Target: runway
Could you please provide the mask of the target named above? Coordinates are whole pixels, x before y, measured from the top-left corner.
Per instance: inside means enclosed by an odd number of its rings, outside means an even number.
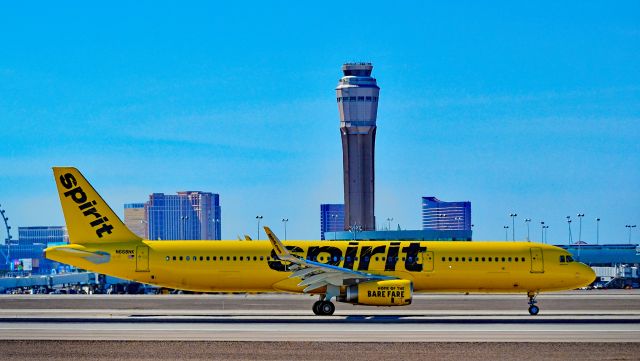
[[[545,294],[539,297],[540,315],[528,316],[526,297],[522,295],[417,295],[411,306],[400,308],[375,308],[337,303],[336,315],[328,317],[313,316],[310,307],[315,298],[307,296],[279,294],[249,295],[171,295],[149,296],[85,295],[0,295],[0,352],[5,359],[18,360],[48,359],[83,360],[266,360],[300,359],[310,360],[449,360],[454,359],[477,360],[567,360],[637,360],[640,352],[640,291],[599,291],[595,290]]]
[[[170,295],[162,296],[70,295],[21,295],[0,297],[0,340],[84,340],[249,341],[398,342],[558,342],[640,342],[640,291],[602,291],[592,290],[543,295],[539,297],[540,315],[530,316],[526,310],[526,298],[522,295],[417,295],[412,305],[404,308],[376,308],[338,304],[336,314],[330,317],[313,316],[309,308],[314,299],[308,296],[275,294],[261,295]]]

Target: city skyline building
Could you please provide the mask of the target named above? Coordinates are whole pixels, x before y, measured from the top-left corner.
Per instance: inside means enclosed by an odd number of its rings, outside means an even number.
[[[375,162],[375,144],[377,112],[380,89],[375,78],[371,77],[373,67],[371,63],[345,63],[342,67],[343,75],[336,89],[336,96],[340,118],[340,129],[342,145],[343,162],[344,202],[345,209],[344,230],[354,227],[363,230],[375,230]]]
[[[193,191],[184,191],[171,196],[163,193],[154,193],[149,196],[149,200],[145,204],[145,211],[148,228],[148,239],[155,240],[221,240],[221,211],[219,194],[207,192]]]
[[[471,231],[471,202],[467,201],[451,202],[442,201],[435,197],[422,197],[422,230],[452,230]]]
[[[345,209],[344,204],[320,204],[320,209],[321,240],[325,240],[325,232],[336,232],[343,231],[345,222],[344,220],[345,214]]]
[[[68,233],[65,226],[30,226],[26,227],[18,227],[18,239],[0,247],[0,253],[2,253],[2,259],[0,263],[0,269],[13,272],[24,272],[36,274],[47,274],[58,263],[49,260],[44,257],[44,251],[47,247],[65,244],[69,243]]]
[[[144,239],[148,239],[148,221],[146,216],[145,203],[129,203],[124,205],[124,222],[127,227],[135,234]]]

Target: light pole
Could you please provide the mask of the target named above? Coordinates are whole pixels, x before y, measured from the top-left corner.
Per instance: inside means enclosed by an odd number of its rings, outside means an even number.
[[[461,230],[460,223],[460,222],[463,218],[464,217],[458,216],[453,219],[456,220],[456,228],[457,230]]]
[[[180,239],[187,240],[185,239],[189,239],[186,235],[186,221],[188,220],[188,216],[182,216],[180,217],[181,221],[181,230],[182,236],[181,234]]]
[[[595,244],[599,244],[599,223],[601,219],[600,218],[596,218],[597,232],[597,243]]]
[[[287,222],[289,221],[288,218],[283,218],[282,221],[284,225],[284,239],[286,242],[287,238]]]
[[[569,245],[573,244],[572,243],[571,223],[572,221],[570,216],[566,216],[567,221],[568,225],[569,237]]]
[[[511,213],[510,216],[512,219],[512,241],[515,241],[515,217],[519,216],[516,214],[518,213]]]
[[[330,217],[334,219],[333,226],[332,228],[334,232],[334,241],[336,240],[337,234],[336,236],[337,231],[336,230],[335,223],[337,223],[338,215],[336,214],[331,214]]]
[[[531,242],[530,241],[530,228],[529,224],[531,221],[531,219],[529,218],[527,218],[523,221],[525,221],[527,228],[527,241]]]
[[[391,222],[395,219],[393,218],[388,218],[386,219],[388,223],[388,230],[390,230],[391,224]]]
[[[584,216],[584,214],[580,213],[576,215],[579,219],[579,240],[578,242],[580,245],[581,241],[581,233],[582,223],[582,219]]]
[[[543,239],[545,240],[544,244],[545,243],[548,241],[547,230],[549,227],[550,226],[547,225],[543,226]]]
[[[259,240],[260,228],[260,222],[263,218],[263,216],[259,215],[257,216],[256,216],[258,227],[257,240]]]
[[[544,243],[544,228],[545,222],[543,221],[540,222],[541,226],[541,242]]]
[[[502,227],[505,229],[505,241],[508,241],[508,232],[509,226],[506,225]]]
[[[631,236],[632,228],[636,228],[636,225],[625,225],[625,227],[629,229],[629,234],[628,243],[631,244]]]
[[[440,223],[440,219],[442,219],[444,222],[444,217],[445,219],[447,215],[446,214],[438,213],[437,216],[437,229],[441,229]]]

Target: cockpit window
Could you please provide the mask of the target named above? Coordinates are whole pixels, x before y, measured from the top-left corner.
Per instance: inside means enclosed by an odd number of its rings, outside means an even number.
[[[572,257],[568,255],[566,257],[566,261],[568,262],[572,262],[574,261]]]

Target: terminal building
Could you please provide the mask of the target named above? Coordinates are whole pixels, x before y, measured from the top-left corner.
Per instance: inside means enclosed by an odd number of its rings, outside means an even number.
[[[60,266],[58,263],[44,258],[43,252],[47,247],[65,244],[69,243],[68,233],[65,226],[31,226],[31,227],[18,227],[18,239],[7,243],[0,248],[2,255],[0,268],[5,272],[10,272],[17,275],[29,273],[30,274],[47,274]]]
[[[344,204],[320,204],[320,220],[321,236],[321,240],[325,240],[325,232],[337,232],[344,231]]]

